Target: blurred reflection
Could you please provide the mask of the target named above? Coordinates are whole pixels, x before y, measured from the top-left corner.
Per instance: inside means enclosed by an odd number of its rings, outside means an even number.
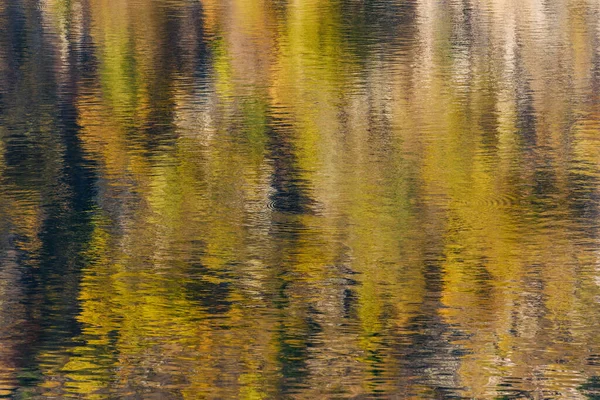
[[[597,398],[600,394],[600,262],[599,244],[600,128],[600,4],[591,1],[347,0],[0,0],[0,326],[0,395],[9,398],[271,399],[276,398]]]

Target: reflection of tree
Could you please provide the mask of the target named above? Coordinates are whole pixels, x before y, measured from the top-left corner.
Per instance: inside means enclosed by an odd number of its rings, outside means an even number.
[[[597,228],[597,28],[590,3],[545,5],[525,0],[518,10],[511,2],[357,1],[224,1],[180,2],[84,0],[78,1],[8,1],[0,4],[0,123],[2,160],[0,317],[11,327],[2,340],[0,378],[11,391],[18,379],[36,395],[102,397],[235,398],[394,396],[448,397],[541,396],[563,392],[560,373],[573,379],[585,396],[594,391],[598,336],[580,323],[598,320],[595,245]]]
[[[17,344],[25,340],[27,352],[14,357],[21,361],[19,367],[28,370],[23,377],[37,370],[42,373],[56,363],[58,354],[68,345],[79,328],[75,319],[79,312],[78,297],[80,270],[83,262],[82,255],[89,239],[89,215],[93,193],[93,175],[82,151],[78,136],[77,111],[75,107],[77,70],[75,49],[71,48],[70,58],[66,60],[66,75],[57,80],[52,67],[56,61],[52,53],[53,45],[37,22],[41,17],[36,4],[25,3],[9,5],[9,13],[5,16],[10,22],[7,60],[21,60],[9,67],[7,85],[3,94],[2,119],[5,129],[2,133],[4,153],[3,174],[4,189],[3,194],[9,224],[6,228],[9,242],[4,274],[12,279],[14,301],[24,306],[15,307],[22,310],[21,318],[28,318],[31,324],[23,328],[19,322],[11,327],[17,331],[5,338]],[[20,9],[21,15],[10,14]]]

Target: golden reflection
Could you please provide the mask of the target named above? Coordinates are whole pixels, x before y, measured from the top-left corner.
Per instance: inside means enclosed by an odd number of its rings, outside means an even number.
[[[0,395],[40,398],[377,398],[590,398],[600,390],[598,319],[600,314],[597,241],[598,219],[598,49],[600,26],[595,2],[486,1],[226,0],[88,0],[0,1],[0,18],[8,28],[0,31],[1,238],[0,315],[8,333],[0,335]]]

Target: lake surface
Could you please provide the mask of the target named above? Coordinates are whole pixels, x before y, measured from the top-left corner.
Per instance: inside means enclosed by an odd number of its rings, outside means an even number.
[[[0,0],[0,397],[22,399],[600,399],[600,2],[593,0]]]

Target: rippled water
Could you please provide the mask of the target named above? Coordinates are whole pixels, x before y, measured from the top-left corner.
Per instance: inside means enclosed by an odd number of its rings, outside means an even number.
[[[600,399],[600,3],[595,0],[0,0],[0,396],[18,399],[336,399],[349,398]]]

